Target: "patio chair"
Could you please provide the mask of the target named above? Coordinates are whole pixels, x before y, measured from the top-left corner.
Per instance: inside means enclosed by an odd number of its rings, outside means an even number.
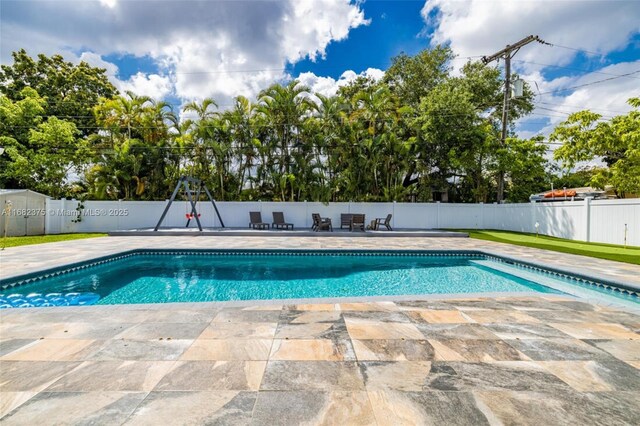
[[[372,223],[372,229],[375,230],[379,230],[381,224],[385,226],[387,230],[391,231],[393,230],[390,224],[391,218],[392,218],[392,214],[388,214],[385,218],[376,218]]]
[[[321,218],[320,214],[316,213],[312,213],[312,217],[313,221],[312,230],[317,232],[323,230],[328,230],[332,232],[333,231],[331,219],[329,218]]]
[[[285,221],[283,212],[273,212],[272,214],[273,218],[272,229],[293,229],[294,225],[291,223],[286,223]]]
[[[341,229],[346,228],[350,228],[351,224],[351,222],[352,214],[343,214],[345,213],[341,214],[341,223],[340,227]]]
[[[355,229],[360,229],[365,232],[365,214],[352,214],[351,217],[350,226],[349,228],[351,232]]]
[[[265,229],[269,229],[269,224],[264,222],[262,222],[261,213],[259,212],[249,212],[250,218],[250,220],[249,227],[253,229],[258,229],[262,230]]]

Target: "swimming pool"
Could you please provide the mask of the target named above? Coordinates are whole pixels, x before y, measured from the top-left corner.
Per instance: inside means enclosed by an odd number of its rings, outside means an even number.
[[[575,290],[583,297],[608,297],[618,301],[637,303],[638,295],[632,291],[622,291],[614,286],[606,289],[605,284],[560,274],[479,252],[469,251],[443,252],[419,251],[355,251],[333,250],[320,251],[230,250],[201,251],[197,250],[137,250],[114,256],[0,282],[0,308],[73,305],[268,300],[386,296],[390,297],[441,294],[516,293],[571,293]]]

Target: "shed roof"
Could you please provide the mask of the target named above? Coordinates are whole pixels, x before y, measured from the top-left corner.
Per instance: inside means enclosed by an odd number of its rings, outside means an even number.
[[[27,193],[47,198],[51,197],[31,190],[25,189],[0,189],[0,195],[16,195],[24,193],[26,194]]]

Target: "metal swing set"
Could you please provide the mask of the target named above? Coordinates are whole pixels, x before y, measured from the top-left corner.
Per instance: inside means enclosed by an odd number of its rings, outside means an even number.
[[[191,212],[185,214],[187,221],[185,227],[189,227],[191,220],[195,218],[199,231],[203,230],[200,220],[200,213],[197,212],[197,203],[203,190],[212,204],[223,229],[225,226],[214,200],[205,184],[201,180],[186,176],[181,176],[157,224],[154,229],[154,231],[158,231],[168,212],[172,204],[179,192],[181,188],[184,188],[185,193],[191,207]],[[197,190],[194,198],[191,188],[192,183]]]

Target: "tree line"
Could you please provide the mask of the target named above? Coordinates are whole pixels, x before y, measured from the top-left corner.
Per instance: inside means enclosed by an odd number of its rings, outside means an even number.
[[[180,175],[189,175],[203,180],[217,200],[334,201],[424,201],[490,202],[496,199],[496,176],[499,171],[506,172],[506,200],[514,202],[524,201],[559,178],[544,157],[548,147],[540,137],[520,139],[511,131],[504,145],[499,141],[503,83],[498,69],[470,61],[454,74],[451,65],[454,56],[449,48],[440,46],[412,56],[397,55],[380,81],[361,76],[339,89],[335,97],[315,94],[297,80],[275,84],[261,91],[255,100],[238,95],[230,108],[221,109],[210,97],[182,105],[183,120],[171,104],[130,92],[119,93],[109,81],[104,69],[66,62],[60,55],[31,57],[23,50],[13,53],[14,64],[0,67],[0,145],[7,151],[0,159],[0,186],[7,188],[28,188],[55,197],[99,199],[162,200],[168,198]],[[623,191],[639,191],[638,111],[607,122],[590,112],[574,114],[553,133],[551,139],[564,144],[555,155],[568,166],[597,156],[605,158],[607,166],[572,178],[600,185],[613,183]],[[524,95],[511,101],[509,118],[514,121],[533,111],[533,92],[525,85]],[[625,176],[638,170],[631,184]],[[595,143],[605,135],[607,143]]]

